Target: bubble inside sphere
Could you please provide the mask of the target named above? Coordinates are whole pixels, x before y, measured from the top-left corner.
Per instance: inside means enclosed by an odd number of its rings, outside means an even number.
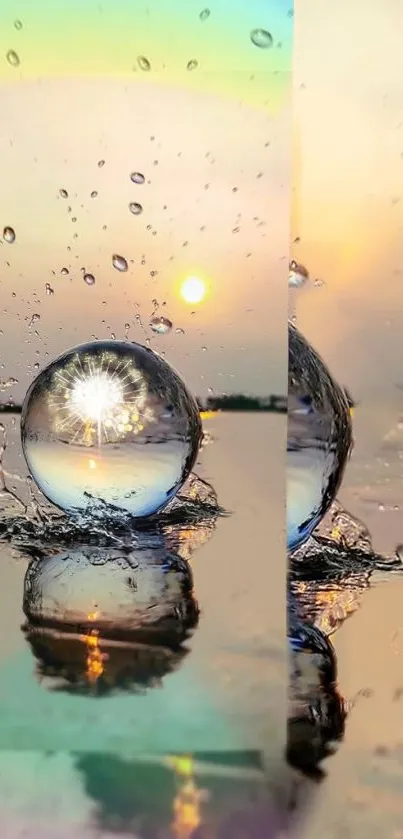
[[[334,380],[319,356],[293,324],[289,324],[288,422],[287,451],[287,544],[289,551],[298,548],[311,534],[328,510],[338,491],[352,444],[351,416],[345,393]]]
[[[70,514],[89,512],[92,506],[102,504],[133,517],[146,517],[163,508],[173,497],[189,475],[196,459],[202,435],[201,422],[197,405],[180,378],[167,362],[151,350],[138,344],[113,341],[104,341],[82,345],[66,352],[41,372],[29,389],[22,408],[21,431],[23,451],[30,472],[43,494],[55,505]]]

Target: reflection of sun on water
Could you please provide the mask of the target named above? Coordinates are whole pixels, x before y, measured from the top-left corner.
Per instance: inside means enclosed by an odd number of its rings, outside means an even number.
[[[183,282],[180,288],[180,293],[184,301],[190,304],[197,304],[203,301],[207,293],[206,283],[201,278],[193,276],[188,276]]]
[[[100,649],[99,636],[98,630],[94,629],[90,631],[90,633],[81,637],[87,648],[87,655],[86,664],[87,668],[86,673],[88,681],[92,684],[95,684],[104,671],[104,664],[105,656]],[[98,616],[98,612],[88,613],[88,621],[95,621]]]
[[[180,785],[173,803],[173,811],[174,819],[172,825],[173,835],[178,839],[189,839],[194,831],[201,823],[201,804],[206,796],[206,792],[197,788],[196,781],[194,775],[194,762],[192,757],[184,755],[169,758],[169,763],[175,772]]]

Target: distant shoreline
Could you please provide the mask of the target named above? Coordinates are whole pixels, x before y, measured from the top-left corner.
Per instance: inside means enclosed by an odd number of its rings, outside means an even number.
[[[236,406],[204,407],[200,407],[200,414],[219,413],[254,413],[258,412],[287,414],[287,405],[282,404],[277,406],[244,406],[242,405]],[[0,405],[0,414],[22,414],[22,405]]]

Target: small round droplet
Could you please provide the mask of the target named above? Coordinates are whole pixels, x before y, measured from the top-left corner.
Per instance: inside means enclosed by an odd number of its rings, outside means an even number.
[[[62,188],[59,190],[59,194],[63,199],[67,199],[68,197],[68,193],[66,189]]]
[[[188,71],[192,71],[196,69],[198,66],[198,62],[196,59],[192,59],[188,61],[187,65],[187,69]]]
[[[208,8],[204,8],[199,14],[199,19],[203,22],[209,18],[210,14],[210,9]]]
[[[130,202],[129,205],[130,212],[135,215],[139,215],[142,213],[143,209],[142,205],[138,203],[134,202]]]
[[[262,49],[266,49],[272,47],[273,43],[273,37],[269,31],[261,28],[257,28],[252,30],[250,34],[250,38],[253,44],[257,47]]]
[[[291,288],[300,288],[306,283],[309,278],[309,273],[305,266],[292,260],[289,265],[288,286]]]
[[[98,192],[95,190],[94,189],[91,193],[91,198],[93,199],[97,197],[98,196]]]
[[[142,71],[146,72],[151,70],[151,63],[145,56],[141,55],[137,57],[137,63],[139,67]]]
[[[95,278],[93,274],[85,272],[83,276],[84,282],[89,286],[93,286],[95,283]]]
[[[145,175],[139,172],[132,172],[130,176],[131,181],[136,184],[140,184],[138,185],[144,184],[145,180]]]
[[[68,275],[69,273],[69,271],[67,267],[63,267],[60,273],[64,276]]]
[[[99,160],[97,164],[98,168],[102,168],[105,164],[105,160],[104,159],[100,159],[102,160]]]
[[[17,68],[20,64],[20,59],[17,53],[13,50],[9,50],[6,55],[7,62],[12,66]]]
[[[114,254],[113,253],[112,259],[112,263],[114,268],[120,272],[124,272],[128,270],[128,264],[126,259],[122,255]]]
[[[151,317],[149,324],[151,330],[156,333],[162,335],[166,334],[171,331],[173,324],[169,319],[162,316]]]
[[[13,228],[9,226],[6,226],[3,231],[3,237],[4,241],[10,244],[14,243],[16,238],[16,236],[15,232]]]
[[[20,31],[22,29],[23,25],[21,20],[18,19],[14,21],[14,28],[18,31]]]

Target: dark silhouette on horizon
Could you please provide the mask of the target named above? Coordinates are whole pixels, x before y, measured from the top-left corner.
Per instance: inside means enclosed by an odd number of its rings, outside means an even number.
[[[258,411],[287,413],[287,397],[273,394],[267,397],[261,397],[235,393],[225,395],[208,397],[205,402],[199,398],[196,399],[200,411],[254,412]],[[0,413],[6,413],[19,414],[22,410],[22,405],[7,403],[0,404]]]

